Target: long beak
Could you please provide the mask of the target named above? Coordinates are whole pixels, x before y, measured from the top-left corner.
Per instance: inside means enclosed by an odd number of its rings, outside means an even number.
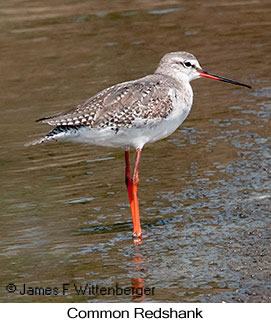
[[[202,70],[198,70],[198,72],[201,77],[204,77],[208,78],[225,82],[237,85],[242,86],[249,88],[253,88],[251,86],[240,82],[229,79],[213,74],[206,72],[208,71]]]

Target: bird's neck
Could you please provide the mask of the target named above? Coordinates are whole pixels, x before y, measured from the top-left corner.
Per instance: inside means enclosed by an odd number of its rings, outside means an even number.
[[[167,68],[166,66],[158,66],[158,67],[155,72],[155,74],[160,74],[166,76],[168,76],[172,78],[176,81],[180,83],[190,83],[190,80],[188,76],[184,73],[176,68],[175,70],[171,65],[171,68]]]

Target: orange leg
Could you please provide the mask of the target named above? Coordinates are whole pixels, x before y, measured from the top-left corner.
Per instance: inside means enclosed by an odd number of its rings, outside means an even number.
[[[133,206],[133,201],[132,184],[133,184],[130,175],[130,170],[129,155],[129,151],[125,151],[125,156],[126,170],[126,174],[125,181],[128,193],[130,205],[131,207],[131,212],[133,215],[133,209],[132,204]]]
[[[138,193],[137,195],[138,190],[139,178],[138,172],[140,159],[141,155],[141,149],[137,149],[136,154],[136,161],[134,169],[133,178],[133,191],[134,211],[134,216],[135,220],[134,225],[134,231],[133,235],[136,237],[141,237],[142,235],[141,227],[140,222],[139,204],[138,199]]]
[[[138,149],[136,153],[136,161],[134,170],[133,179],[131,179],[130,174],[129,153],[128,151],[125,151],[126,173],[126,180],[125,178],[128,193],[131,210],[133,223],[133,237],[136,238],[141,238],[142,234],[140,222],[139,210],[139,206],[137,194],[139,179],[138,172],[139,164],[141,153],[141,149]]]

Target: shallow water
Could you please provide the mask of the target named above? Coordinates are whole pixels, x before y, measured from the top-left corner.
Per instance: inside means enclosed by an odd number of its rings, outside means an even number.
[[[270,59],[270,6],[268,1],[113,1],[64,1],[52,2],[11,0],[1,4],[0,18],[1,59],[0,130],[1,142],[0,171],[1,241],[1,281],[0,300],[12,302],[112,301],[183,302],[270,302],[270,98],[271,94],[270,73],[267,63]],[[124,160],[122,151],[91,146],[56,143],[25,148],[23,144],[38,137],[50,129],[46,125],[36,124],[34,120],[75,106],[100,90],[115,83],[140,77],[153,71],[164,53],[183,49],[195,54],[204,68],[211,72],[251,84],[252,90],[209,80],[198,80],[192,83],[195,96],[192,112],[182,126],[167,139],[145,147],[140,168],[140,180],[139,197],[144,238],[142,245],[134,246],[131,237],[132,225],[127,194],[124,182]],[[153,295],[97,295],[77,295],[76,288],[86,285],[104,287],[154,287]],[[28,287],[57,288],[56,295],[20,295],[24,284]],[[5,288],[10,283],[16,284],[17,291],[8,293]],[[67,289],[64,296],[63,283]]]

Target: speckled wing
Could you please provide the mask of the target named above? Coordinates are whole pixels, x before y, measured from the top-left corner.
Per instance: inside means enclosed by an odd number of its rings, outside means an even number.
[[[172,110],[172,99],[170,93],[170,87],[168,82],[163,82],[157,77],[153,77],[150,81],[148,76],[136,81],[122,83],[111,87],[99,92],[96,96],[92,97],[83,104],[67,112],[50,117],[37,120],[58,127],[73,127],[78,128],[82,126],[87,126],[90,128],[104,128],[108,127],[117,132],[120,128],[128,128],[139,125],[137,124],[142,121],[146,123],[154,119],[165,119]]]

